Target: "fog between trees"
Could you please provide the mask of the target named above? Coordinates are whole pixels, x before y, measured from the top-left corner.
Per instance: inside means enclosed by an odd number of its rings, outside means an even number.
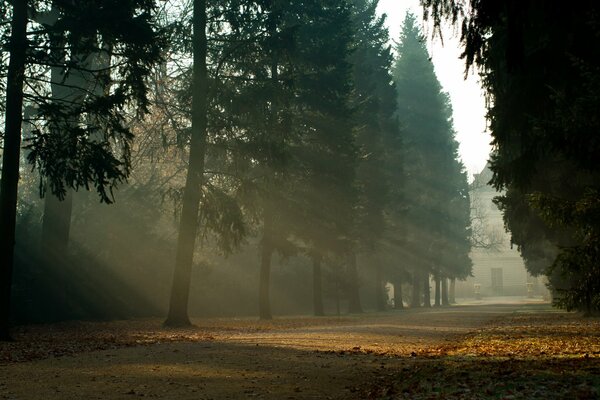
[[[15,3],[1,2],[2,12],[13,22],[0,25],[6,49],[0,69],[4,112],[1,221],[2,227],[2,334],[6,339],[10,322],[32,322],[87,318],[118,318],[165,315],[167,325],[188,325],[190,315],[257,315],[265,319],[288,313],[331,314],[447,304],[453,299],[448,282],[471,274],[470,248],[486,241],[472,234],[467,175],[458,157],[450,101],[438,82],[415,17],[407,15],[394,53],[375,0],[325,0],[304,2],[195,0],[190,2],[29,0]],[[395,297],[389,301],[384,284],[393,284]],[[492,160],[498,165],[502,151],[500,142]],[[546,199],[535,197],[543,209]],[[430,294],[430,278],[437,290]],[[435,22],[444,16],[434,11]]]

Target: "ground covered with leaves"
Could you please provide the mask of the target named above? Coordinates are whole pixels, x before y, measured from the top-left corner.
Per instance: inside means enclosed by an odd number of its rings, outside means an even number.
[[[243,398],[278,399],[521,399],[600,399],[600,319],[553,310],[548,305],[534,304],[488,305],[409,310],[341,317],[314,318],[304,317],[280,318],[264,323],[250,318],[195,320],[196,327],[188,329],[165,329],[159,319],[109,322],[72,322],[59,324],[21,327],[15,331],[16,342],[0,344],[0,399],[129,399],[135,397],[191,399],[238,399]]]
[[[600,318],[583,318],[582,315],[535,307],[517,311],[513,314],[494,319],[483,327],[473,331],[458,341],[424,349],[415,355],[415,362],[405,367],[395,375],[381,379],[379,385],[366,393],[371,398],[410,399],[600,399]]]

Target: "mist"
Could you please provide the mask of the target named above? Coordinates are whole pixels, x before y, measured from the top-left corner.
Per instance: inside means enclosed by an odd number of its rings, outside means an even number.
[[[303,1],[117,0],[25,0],[0,2],[0,155],[0,367],[0,397],[34,398],[52,393],[60,398],[140,396],[167,398],[429,398],[593,398],[597,397],[598,314],[600,310],[598,146],[598,48],[587,46],[598,34],[597,4],[588,0],[577,7],[556,3],[426,0],[396,6],[381,0],[309,0]],[[41,377],[27,385],[32,369]]]

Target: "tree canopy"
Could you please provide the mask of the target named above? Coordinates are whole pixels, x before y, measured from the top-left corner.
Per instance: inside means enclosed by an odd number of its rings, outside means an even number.
[[[505,224],[512,234],[512,240],[519,248],[531,273],[549,275],[557,304],[570,308],[598,310],[600,303],[598,265],[598,162],[600,148],[596,139],[598,96],[599,56],[597,47],[587,45],[598,37],[598,3],[584,0],[574,5],[558,2],[478,1],[466,6],[461,2],[429,0],[422,3],[438,28],[445,17],[461,24],[466,67],[475,66],[480,71],[490,104],[488,118],[493,138],[492,170],[494,174],[491,183],[498,189],[507,191],[496,200],[504,213]]]

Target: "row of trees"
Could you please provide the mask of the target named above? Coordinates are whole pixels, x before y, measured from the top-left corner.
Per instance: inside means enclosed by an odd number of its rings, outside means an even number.
[[[600,56],[598,47],[588,45],[599,37],[600,27],[598,22],[599,4],[593,1],[583,1],[568,5],[561,2],[509,1],[502,2],[488,1],[471,2],[469,6],[455,0],[428,0],[423,3],[438,27],[445,18],[461,24],[466,67],[476,66],[480,71],[490,104],[488,117],[493,138],[494,152],[491,160],[492,184],[506,193],[496,199],[504,214],[505,224],[512,234],[512,242],[517,245],[530,272],[535,275],[548,275],[558,306],[592,312],[600,310],[600,197],[598,123]]]
[[[134,173],[131,185],[151,196],[175,199],[177,213],[175,270],[166,325],[187,325],[190,284],[198,244],[229,254],[245,242],[258,245],[260,258],[259,317],[270,318],[270,279],[273,254],[285,257],[302,254],[312,260],[314,313],[323,315],[322,269],[325,265],[338,271],[351,312],[361,312],[359,270],[373,268],[378,309],[385,307],[384,282],[393,282],[398,295],[402,282],[413,281],[413,305],[429,304],[429,274],[445,289],[448,278],[460,278],[469,274],[469,203],[465,173],[457,157],[449,100],[438,83],[413,15],[406,18],[395,64],[382,17],[376,16],[377,1],[317,0],[307,2],[253,1],[248,0],[168,2],[159,7],[152,1],[109,2],[57,0],[28,2],[1,2],[13,23],[2,27],[10,58],[6,78],[6,99],[0,220],[2,228],[2,336],[8,338],[9,306],[17,201],[18,174],[23,165],[19,151],[21,138],[26,137],[26,158],[36,169],[45,200],[40,257],[52,268],[60,269],[68,256],[69,231],[72,219],[72,189],[96,187],[102,202],[113,202],[113,188]]]

